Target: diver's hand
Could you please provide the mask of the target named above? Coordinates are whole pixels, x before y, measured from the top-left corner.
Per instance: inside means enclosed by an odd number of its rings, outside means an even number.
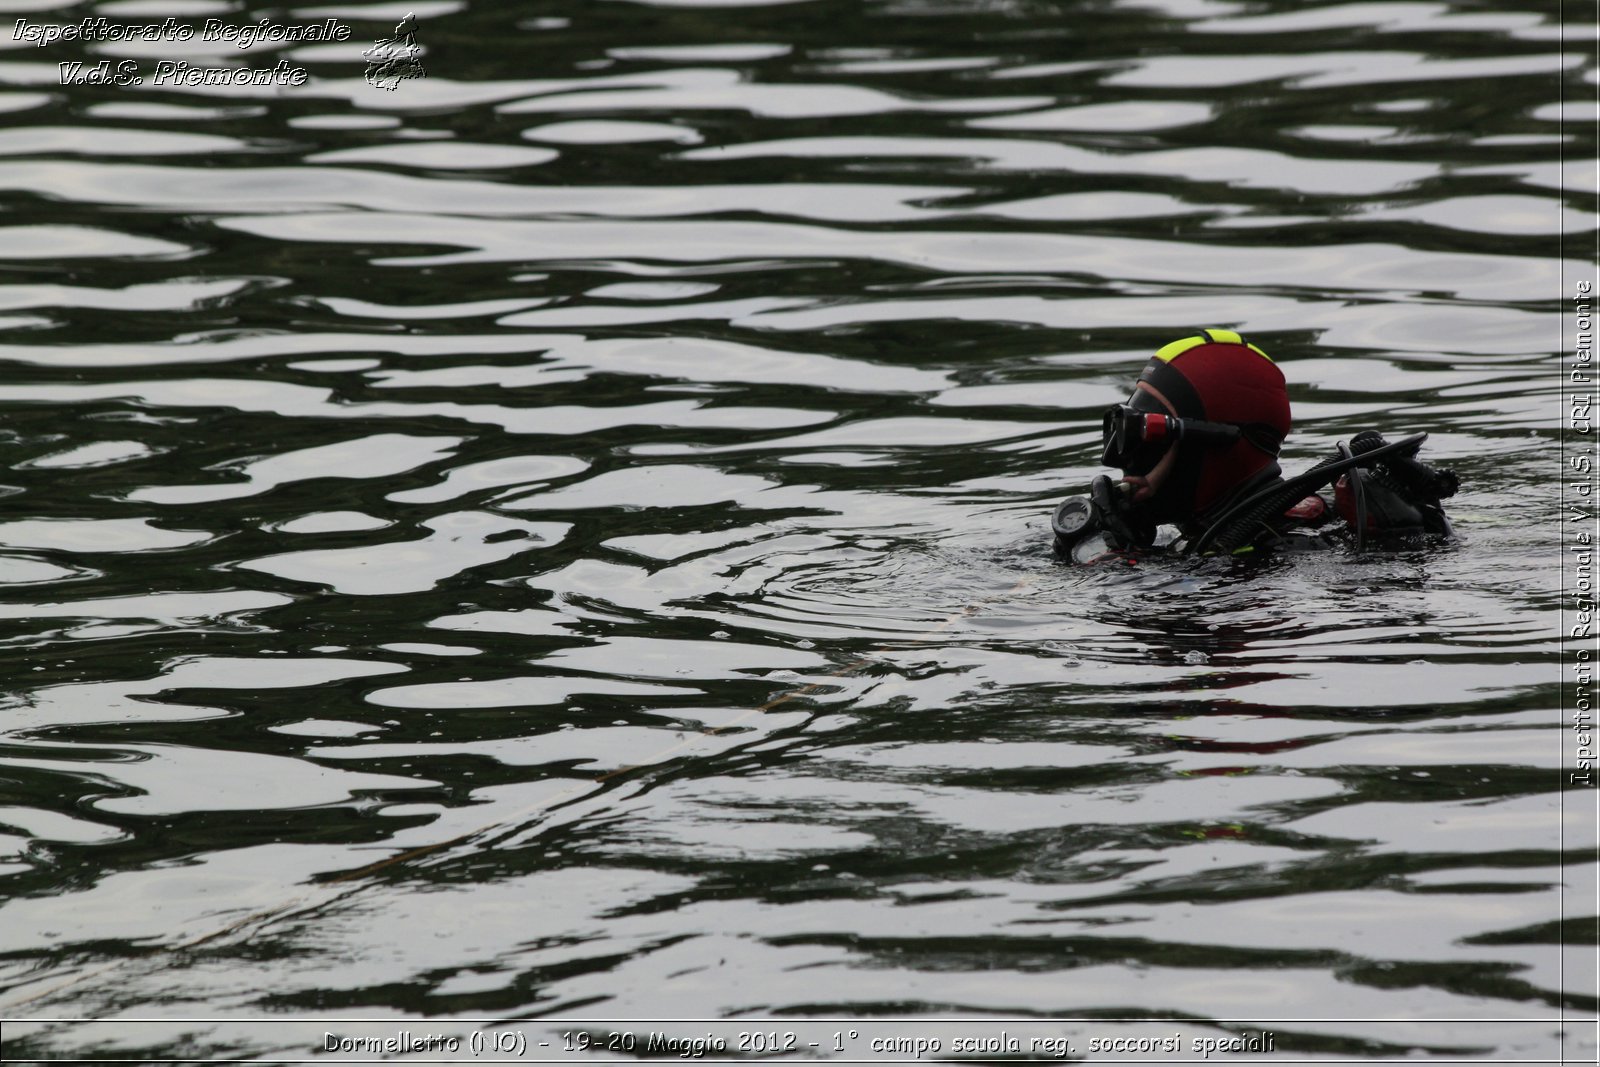
[[[1128,495],[1106,475],[1099,475],[1090,483],[1090,500],[1095,518],[1106,539],[1108,547],[1115,551],[1148,547],[1151,537],[1140,537],[1140,531],[1129,520],[1124,511],[1128,501]]]

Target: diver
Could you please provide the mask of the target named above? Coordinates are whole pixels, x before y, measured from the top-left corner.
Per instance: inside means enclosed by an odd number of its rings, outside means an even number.
[[[1415,457],[1426,433],[1391,442],[1369,429],[1338,445],[1338,452],[1292,479],[1284,477],[1276,459],[1292,425],[1285,376],[1266,352],[1231,330],[1209,329],[1162,346],[1145,367],[1128,402],[1111,407],[1102,418],[1103,464],[1123,471],[1120,483],[1103,474],[1092,481],[1088,497],[1069,498],[1057,508],[1051,520],[1056,553],[1075,564],[1117,559],[1131,563],[1146,555],[1237,556],[1286,546],[1348,544],[1358,553],[1370,545],[1402,545],[1422,539],[1454,537],[1441,503],[1459,488],[1455,473],[1421,464]],[[1318,492],[1332,485],[1332,502]]]

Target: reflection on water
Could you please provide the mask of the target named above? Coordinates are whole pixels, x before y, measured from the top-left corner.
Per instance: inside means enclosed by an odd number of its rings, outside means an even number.
[[[1350,1055],[1519,1055],[1594,1008],[1592,823],[1560,794],[1555,531],[1547,525],[1559,404],[1562,285],[1593,241],[1593,58],[1551,5],[1233,3],[582,3],[554,0],[535,16],[456,2],[416,6],[428,74],[385,92],[362,80],[360,55],[406,7],[345,5],[286,14],[352,24],[351,42],[211,54],[196,43],[0,44],[2,430],[0,639],[14,679],[0,722],[0,1011],[13,1018],[344,1016],[1035,1016],[1276,1020],[1280,1051]],[[1296,409],[1286,466],[1305,467],[1360,429],[1430,433],[1429,455],[1461,473],[1460,544],[1444,552],[1082,573],[1048,555],[1048,508],[1096,473],[1099,417],[1154,347],[1199,324],[1239,328],[1280,358]],[[55,62],[106,58],[307,65],[306,86],[59,86]],[[25,1053],[172,1057],[240,1048],[193,1028],[33,1029]],[[261,17],[233,4],[10,4],[29,19]],[[229,1031],[250,1056],[285,1047],[264,1022]],[[1593,1058],[1593,1041],[1572,1028],[1566,1054]]]

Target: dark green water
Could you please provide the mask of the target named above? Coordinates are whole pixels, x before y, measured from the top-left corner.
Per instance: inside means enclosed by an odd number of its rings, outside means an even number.
[[[417,2],[427,75],[384,92],[363,82],[361,54],[408,5],[254,9],[215,0],[0,2],[0,604],[0,1005],[10,1057],[299,1058],[329,1029],[288,1019],[894,1019],[1079,1020],[1022,1027],[1074,1039],[1274,1031],[1280,1056],[1595,1059],[1594,791],[1563,789],[1557,486],[1564,334],[1573,279],[1594,275],[1594,10],[1553,4],[1222,2],[543,3]],[[1097,473],[1099,417],[1158,345],[1206,324],[1241,329],[1280,360],[1296,411],[1284,466],[1303,468],[1361,429],[1430,433],[1429,456],[1460,472],[1459,545],[1434,553],[1284,558],[1259,567],[1073,573],[1048,555],[1048,509]],[[14,42],[14,19],[57,24],[85,18],[348,23],[347,44],[255,47]],[[308,67],[302,88],[61,86],[56,62],[108,58]]]

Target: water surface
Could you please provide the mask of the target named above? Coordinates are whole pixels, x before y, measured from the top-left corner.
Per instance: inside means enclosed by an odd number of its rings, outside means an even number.
[[[0,1009],[9,1019],[113,1021],[27,1026],[16,1056],[305,1057],[322,1034],[283,1019],[1074,1019],[1036,1029],[1076,1039],[1169,1032],[1222,1036],[1266,1027],[1291,1057],[1594,1058],[1594,794],[1563,792],[1555,496],[1567,287],[1593,272],[1594,34],[1547,3],[926,2],[421,4],[427,76],[386,92],[364,84],[360,54],[408,5],[340,5],[269,12],[222,1],[8,3],[10,19],[345,19],[351,43],[208,52],[196,44],[4,45],[0,58],[0,446],[0,651],[12,680],[0,712]],[[1429,433],[1428,455],[1460,472],[1459,545],[1439,551],[1090,573],[1063,569],[1048,553],[1048,510],[1097,474],[1098,419],[1158,345],[1209,324],[1240,329],[1280,360],[1295,408],[1285,467],[1303,468],[1361,429]],[[56,61],[101,58],[306,65],[313,79],[299,89],[59,86]]]

